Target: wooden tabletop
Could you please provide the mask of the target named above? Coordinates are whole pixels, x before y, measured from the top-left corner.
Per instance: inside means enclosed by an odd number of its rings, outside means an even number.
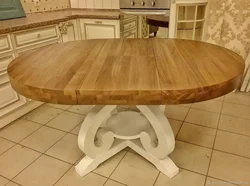
[[[167,39],[122,39],[90,40],[78,41],[47,46],[39,49],[26,52],[22,54],[9,64],[8,71],[11,83],[14,89],[19,93],[31,99],[46,102],[64,104],[95,104],[140,105],[174,104],[189,103],[207,100],[221,96],[234,90],[239,84],[244,68],[244,60],[237,54],[227,49],[214,45],[196,41]]]
[[[152,16],[147,16],[147,24],[155,26],[168,28],[169,26],[169,16],[157,15],[150,15]]]

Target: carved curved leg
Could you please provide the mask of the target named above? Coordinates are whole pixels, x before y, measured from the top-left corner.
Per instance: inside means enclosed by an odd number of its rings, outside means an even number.
[[[152,163],[156,166],[156,168],[166,175],[171,178],[175,176],[179,172],[178,168],[168,156],[173,151],[175,143],[174,134],[168,121],[164,114],[165,107],[155,106],[136,106],[141,112],[129,111],[117,112],[116,106],[95,106],[87,116],[84,121],[79,132],[78,142],[79,148],[87,155],[79,163],[76,167],[76,171],[80,176],[84,176],[96,168],[100,164],[128,146]]]

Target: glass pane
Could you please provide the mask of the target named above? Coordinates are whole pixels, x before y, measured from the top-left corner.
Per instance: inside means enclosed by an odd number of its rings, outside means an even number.
[[[178,20],[195,20],[195,12],[196,6],[179,6],[178,15]]]
[[[202,21],[203,22],[198,22],[196,23],[195,32],[195,40],[197,40],[201,41],[202,40],[203,28],[204,22]]]
[[[205,17],[205,15],[206,5],[199,5],[197,9],[197,19],[196,17],[197,20],[202,19],[206,18]]]
[[[194,22],[190,22],[192,23],[178,23],[177,28],[177,38],[182,39],[191,39],[193,38],[193,34]]]

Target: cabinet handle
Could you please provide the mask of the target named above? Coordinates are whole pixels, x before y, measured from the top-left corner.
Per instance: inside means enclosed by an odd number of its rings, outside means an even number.
[[[40,38],[41,36],[40,32],[38,35],[37,33],[37,37]]]
[[[95,21],[96,24],[102,24],[102,21]]]

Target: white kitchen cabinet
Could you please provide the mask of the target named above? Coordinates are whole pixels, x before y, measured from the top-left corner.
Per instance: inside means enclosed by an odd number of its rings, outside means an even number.
[[[1,117],[25,104],[26,102],[26,98],[16,93],[11,86],[8,75],[6,70],[9,63],[14,59],[14,55],[12,54],[7,54],[9,55],[4,55],[0,57],[0,93],[1,97],[0,102],[0,117]]]
[[[59,25],[58,25],[61,36],[62,42],[66,42],[78,40],[80,39],[80,34],[79,29],[80,31],[79,24],[79,20],[72,20],[68,21],[59,23]]]
[[[202,40],[203,34],[204,25],[206,12],[207,0],[173,0],[171,6],[170,18],[169,33],[169,37],[172,38],[186,39],[195,40]]]
[[[80,21],[82,37],[84,39],[93,39],[112,38],[120,38],[120,21],[118,20],[111,20],[93,19],[81,19]]]

